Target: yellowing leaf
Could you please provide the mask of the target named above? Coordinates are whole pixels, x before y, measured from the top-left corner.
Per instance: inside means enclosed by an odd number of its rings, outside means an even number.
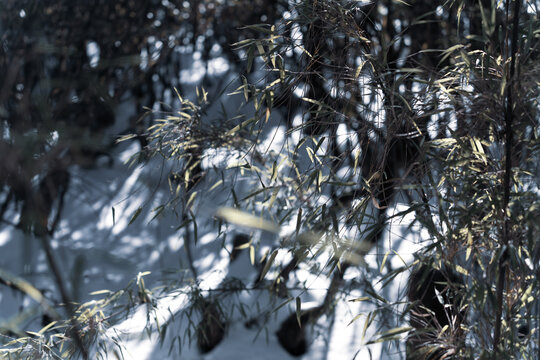
[[[253,215],[234,208],[221,208],[216,212],[216,216],[225,220],[231,223],[244,226],[258,229],[268,231],[274,233],[279,233],[280,229],[278,225],[272,222],[267,221],[259,217]]]
[[[275,250],[270,256],[270,257],[266,263],[265,264],[260,276],[259,281],[263,280],[266,274],[269,270],[273,263],[277,254],[277,250]]]
[[[254,246],[250,245],[250,250],[249,248],[250,254],[249,252],[250,257],[250,261],[252,265],[255,265],[255,250]]]

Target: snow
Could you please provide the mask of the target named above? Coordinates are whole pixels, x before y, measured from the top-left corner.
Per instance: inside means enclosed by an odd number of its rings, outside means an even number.
[[[129,166],[125,164],[139,149],[135,142],[118,145],[113,155],[116,160],[110,168],[104,164],[94,169],[71,168],[72,181],[66,197],[62,220],[52,242],[61,266],[77,300],[82,302],[96,299],[90,292],[106,289],[113,291],[121,289],[141,272],[151,272],[145,278],[146,289],[158,286],[163,274],[187,269],[188,259],[184,245],[184,231],[175,230],[183,221],[168,210],[154,218],[153,208],[167,201],[169,190],[166,174],[173,166],[156,157],[143,165]],[[139,305],[123,320],[110,326],[101,338],[108,342],[109,359],[117,359],[114,350],[120,349],[111,340],[118,342],[124,358],[133,360],[174,359],[294,359],[279,344],[275,335],[282,321],[295,311],[295,302],[291,301],[277,311],[272,311],[286,299],[278,299],[262,289],[253,289],[222,297],[222,302],[231,317],[224,340],[209,353],[203,355],[184,337],[188,324],[184,313],[189,306],[193,282],[179,279],[180,286],[154,299],[156,307],[149,312],[148,304]],[[372,325],[365,330],[364,325],[375,305],[364,302],[349,302],[365,295],[358,289],[342,295],[332,317],[323,317],[310,331],[312,340],[309,352],[297,359],[325,360],[342,359],[402,359],[404,355],[403,340],[399,346],[394,342],[365,345],[375,336],[376,326]],[[222,245],[223,241],[216,232],[214,215],[219,205],[225,203],[228,188],[234,187],[240,196],[249,193],[256,180],[237,172],[234,176],[227,176],[223,184],[199,197],[193,207],[198,227],[198,240],[192,249],[199,290],[207,297],[226,280],[240,277],[249,287],[257,273],[246,251],[231,265],[228,252]],[[53,302],[59,302],[54,283],[50,277],[38,242],[25,236],[17,229],[3,225],[0,229],[0,245],[4,251],[0,258],[0,266],[24,276],[49,296]],[[418,246],[410,237],[402,238],[401,233],[413,219],[409,217],[392,221],[382,244],[365,257],[365,267],[349,268],[346,279],[362,279],[368,270],[373,272],[380,268],[383,257],[388,253],[390,265],[394,269],[409,263]],[[314,274],[304,264],[291,277],[309,287],[309,291],[291,291],[291,297],[302,296],[302,310],[317,306],[324,299],[329,283],[327,276]],[[270,120],[266,134],[259,146],[264,154],[282,151],[286,145],[285,129]],[[257,257],[276,243],[275,235],[225,224],[224,230],[228,235],[225,245],[230,250],[230,241],[235,233],[246,232],[262,242]],[[5,292],[0,295],[0,319],[5,320],[18,311],[21,301],[20,294]],[[215,149],[203,162],[204,168],[223,167],[243,154],[227,154],[221,149]],[[383,297],[395,301],[402,297],[405,272],[386,288],[376,287]],[[240,303],[244,305],[249,318],[264,315],[269,321],[248,328],[237,307]],[[208,189],[222,178],[209,169],[199,189]],[[150,324],[155,328],[167,324],[167,334],[162,344],[155,331],[150,334],[145,330]],[[282,235],[294,233],[295,224],[283,224]],[[277,259],[287,262],[291,255],[282,250]],[[141,215],[129,225],[133,214],[142,206]],[[35,316],[28,326],[36,326],[39,317]],[[182,339],[180,356],[178,336]],[[342,234],[353,238],[359,234]],[[79,274],[75,270],[77,266],[83,268]],[[271,271],[266,278],[277,275]],[[402,211],[399,204],[394,211]]]

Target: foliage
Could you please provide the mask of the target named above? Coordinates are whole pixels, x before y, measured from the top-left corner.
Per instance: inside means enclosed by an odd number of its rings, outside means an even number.
[[[316,322],[322,314],[331,314],[334,305],[359,289],[366,295],[356,300],[372,304],[363,329],[375,328],[363,344],[403,342],[411,328],[403,325],[413,304],[404,305],[403,293],[392,299],[388,287],[396,277],[422,265],[435,269],[449,269],[463,278],[463,286],[457,289],[467,321],[436,329],[435,341],[425,344],[425,349],[442,351],[447,358],[535,358],[538,352],[539,263],[538,228],[538,160],[539,142],[538,3],[529,1],[436,1],[411,4],[401,1],[360,2],[356,1],[321,0],[252,2],[252,11],[238,11],[244,2],[207,2],[185,13],[170,3],[152,13],[163,17],[176,9],[193,26],[184,39],[208,58],[215,43],[241,74],[225,102],[240,104],[232,117],[225,105],[216,118],[216,99],[200,86],[194,99],[178,84],[163,84],[177,89],[177,110],[152,123],[145,132],[143,156],[161,155],[176,167],[169,177],[171,200],[156,209],[156,216],[168,208],[180,215],[180,230],[187,234],[186,251],[197,242],[196,208],[214,191],[224,195],[216,221],[218,237],[224,241],[234,224],[255,229],[248,241],[235,246],[235,250],[247,249],[258,274],[254,289],[269,289],[276,308],[294,302],[297,309],[288,323]],[[390,247],[380,263],[365,263],[370,251],[388,237],[392,221],[413,215],[415,221],[400,235],[422,237],[424,248],[417,252],[414,263],[393,269],[387,257],[400,257]],[[289,277],[296,267],[331,278],[327,295],[320,307],[302,312],[301,296],[311,289]],[[199,292],[197,275],[192,263],[192,310],[220,317],[219,299],[206,299]],[[182,36],[169,40],[154,21],[138,28],[147,46],[168,40],[170,52]],[[352,266],[362,266],[363,280],[344,280],[343,273]],[[140,302],[152,305],[150,293],[138,281]],[[222,28],[229,18],[241,29],[234,33]],[[230,292],[250,289],[250,285],[237,283]],[[152,64],[131,71],[151,74]],[[241,177],[247,180],[241,189],[231,180]],[[275,240],[270,249],[262,244],[269,235]],[[211,161],[218,154],[226,154],[222,163]],[[78,317],[83,329],[90,320]],[[100,65],[94,70],[88,71],[99,78]],[[106,55],[107,46],[94,39]],[[167,62],[166,50],[156,52]],[[201,329],[190,328],[187,338]],[[57,14],[60,8],[51,6],[51,14]],[[275,147],[270,139],[281,136]],[[405,210],[393,211],[405,203]],[[277,254],[287,253],[286,261]]]
[[[266,37],[240,41],[234,46],[246,55],[248,73],[257,62],[264,69],[244,78],[234,93],[253,105],[254,116],[234,127],[224,129],[225,136],[240,135],[245,141],[242,171],[258,179],[259,184],[240,200],[235,197],[233,206],[258,214],[288,229],[279,245],[292,253],[294,261],[318,264],[317,257],[329,252],[329,260],[323,268],[315,267],[314,272],[330,274],[336,265],[358,264],[372,245],[383,236],[385,224],[392,219],[385,214],[400,194],[410,206],[398,216],[413,212],[421,229],[426,230],[431,241],[417,258],[436,268],[449,267],[467,279],[462,292],[464,310],[477,322],[462,326],[467,346],[455,347],[457,339],[447,338],[438,345],[454,356],[466,358],[488,357],[496,351],[509,358],[534,358],[537,348],[531,331],[517,339],[517,329],[537,327],[536,301],[538,263],[536,233],[538,229],[538,107],[536,46],[538,18],[531,3],[520,6],[483,2],[473,5],[463,2],[430,4],[430,9],[393,2],[361,6],[355,3],[325,1],[300,3],[289,16],[269,26],[249,26]],[[270,118],[283,106],[291,117],[299,113],[300,122],[288,121],[285,145],[278,152],[262,148],[259,141]],[[230,217],[225,220],[248,225],[248,216]],[[502,318],[502,326],[492,335],[493,318]],[[397,276],[395,271],[382,272],[382,282]],[[310,157],[306,165],[299,160],[301,150]],[[285,264],[278,265],[282,269],[275,282],[283,281]],[[380,325],[388,315],[379,308]],[[381,340],[396,339],[383,333]],[[343,141],[342,134],[356,136]],[[370,200],[378,211],[369,210]],[[175,145],[188,143],[179,138]],[[306,233],[315,234],[303,241]],[[169,153],[167,159],[179,155]]]

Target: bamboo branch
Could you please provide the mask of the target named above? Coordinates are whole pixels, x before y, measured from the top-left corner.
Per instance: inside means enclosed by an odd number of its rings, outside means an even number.
[[[66,307],[68,315],[74,330],[70,336],[73,336],[76,345],[79,349],[84,360],[88,360],[88,352],[80,335],[80,325],[75,316],[75,310],[63,281],[60,270],[54,258],[52,249],[50,245],[48,235],[43,234],[38,236],[41,241],[50,268],[55,280],[62,299]]]
[[[512,185],[511,173],[512,165],[512,152],[513,134],[512,130],[513,116],[513,91],[515,68],[515,62],[517,54],[517,46],[519,26],[519,15],[521,0],[514,0],[512,37],[511,42],[511,59],[509,73],[507,73],[506,96],[505,123],[505,130],[506,134],[505,145],[505,168],[503,184],[504,189],[502,210],[504,221],[502,235],[503,253],[499,261],[499,273],[497,281],[496,296],[497,302],[495,332],[494,330],[493,350],[494,348],[493,358],[496,359],[498,355],[501,338],[501,331],[503,307],[503,299],[508,255],[507,248],[510,242],[509,230],[510,226],[510,220],[508,214],[508,206],[510,199],[510,189]],[[507,2],[507,10],[509,6],[509,2]]]

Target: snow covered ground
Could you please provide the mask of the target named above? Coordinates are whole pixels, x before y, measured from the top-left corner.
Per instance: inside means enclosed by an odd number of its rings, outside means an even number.
[[[157,157],[144,164],[129,167],[125,162],[139,150],[135,143],[121,143],[114,151],[112,167],[104,163],[93,169],[71,168],[71,185],[66,196],[62,219],[51,243],[71,294],[76,301],[85,302],[99,297],[89,293],[106,289],[112,291],[120,290],[140,273],[151,272],[144,277],[146,288],[161,286],[160,279],[178,280],[178,287],[159,297],[151,319],[147,318],[147,305],[143,304],[134,309],[126,319],[111,325],[103,338],[117,340],[124,358],[135,360],[170,359],[294,359],[279,344],[275,335],[283,320],[295,311],[295,300],[276,311],[272,311],[285,300],[270,296],[268,291],[261,289],[238,292],[220,301],[230,319],[224,340],[208,354],[200,355],[193,340],[190,344],[184,335],[190,323],[183,314],[190,305],[189,293],[193,283],[181,281],[191,276],[184,240],[185,232],[177,229],[183,220],[168,210],[154,218],[153,208],[168,201],[170,194],[167,176],[172,165]],[[247,193],[254,188],[254,179],[237,173],[227,177],[222,185],[208,191],[220,179],[217,173],[208,171],[201,186],[205,196],[199,196],[193,210],[197,223],[198,243],[192,247],[193,264],[203,296],[207,296],[226,279],[239,278],[247,284],[253,283],[257,274],[246,251],[231,265],[228,252],[232,249],[231,239],[235,233],[252,233],[267,248],[276,242],[274,236],[238,226],[226,225],[227,241],[217,235],[215,213],[219,206],[225,204],[230,193],[224,190],[234,187],[238,194]],[[353,302],[349,301],[366,295],[360,289],[341,295],[333,316],[322,318],[315,327],[308,329],[312,343],[308,352],[300,358],[313,360],[352,359],[404,359],[404,341],[365,345],[376,337],[376,325],[364,326],[375,306],[363,301]],[[22,276],[36,286],[54,303],[60,302],[38,241],[23,235],[21,231],[3,223],[0,227],[0,267]],[[365,257],[366,267],[350,268],[344,278],[361,281],[367,272],[377,273],[386,254],[391,268],[395,269],[411,262],[414,251],[418,248],[417,239],[405,231],[412,218],[394,218],[390,224],[382,243]],[[4,323],[20,310],[25,308],[29,330],[39,329],[40,310],[38,305],[17,293],[3,289],[0,293],[0,320]],[[302,310],[319,305],[325,296],[329,281],[328,277],[315,275],[302,266],[292,276],[305,283],[309,291],[291,291],[290,295],[302,297]],[[279,151],[284,145],[284,131],[270,121],[270,130],[260,145],[262,149]],[[395,302],[403,295],[406,272],[386,287],[374,286],[384,298]],[[168,326],[164,339],[146,331],[149,323]],[[209,169],[221,161],[217,151],[203,165]],[[260,318],[262,313],[269,321],[246,326],[246,318]],[[110,342],[109,359],[117,359],[114,350],[119,348]],[[404,320],[387,324],[386,328],[405,326]],[[141,214],[129,225],[133,214],[142,207]],[[17,223],[15,212],[11,209],[12,223]],[[246,314],[240,315],[238,304],[242,304]],[[178,336],[182,339],[180,356]],[[277,274],[270,272],[267,279]],[[192,321],[198,322],[196,313]],[[286,258],[284,251],[279,256]]]
[[[167,212],[153,219],[151,209],[167,200],[169,193],[167,182],[167,164],[156,158],[142,166],[129,167],[123,163],[138,149],[134,143],[118,146],[113,167],[103,166],[90,170],[72,169],[72,182],[68,192],[61,223],[52,243],[65,277],[77,301],[92,300],[91,292],[106,289],[113,291],[120,289],[141,272],[152,272],[144,278],[148,289],[161,284],[156,281],[165,273],[173,274],[186,271],[188,262],[184,246],[183,233],[175,230],[182,220]],[[146,305],[141,305],[125,320],[112,326],[107,332],[107,337],[115,337],[121,342],[125,358],[137,360],[166,359],[293,359],[279,344],[275,333],[284,319],[295,311],[294,300],[274,313],[272,309],[284,299],[275,299],[272,304],[268,292],[263,290],[243,291],[227,300],[231,310],[235,302],[244,304],[253,317],[263,313],[271,313],[268,323],[246,328],[245,317],[233,312],[224,340],[210,353],[201,356],[194,345],[184,342],[179,357],[177,337],[184,334],[188,325],[186,317],[179,315],[189,304],[187,285],[159,298],[153,316],[168,327],[164,343],[160,342],[156,333],[149,335],[144,329],[148,322]],[[403,359],[404,347],[396,348],[396,343],[364,345],[374,336],[373,325],[364,330],[364,324],[374,306],[363,303],[346,301],[366,295],[354,290],[340,301],[333,318],[322,318],[314,329],[310,329],[313,345],[301,359]],[[199,241],[193,248],[194,265],[203,291],[217,287],[226,278],[237,277],[249,283],[256,275],[246,251],[230,266],[227,248],[231,251],[231,244],[217,240],[213,216],[223,194],[218,190],[201,199],[195,208],[198,225]],[[52,301],[59,302],[54,284],[49,277],[44,257],[36,239],[28,239],[20,231],[9,226],[3,226],[0,231],[0,243],[2,247],[1,266],[23,275],[50,296]],[[369,269],[377,269],[390,245],[400,256],[390,254],[389,258],[394,268],[404,265],[402,258],[410,262],[414,248],[410,240],[391,236],[407,226],[410,219],[394,219],[384,243],[365,258]],[[306,282],[311,291],[302,294],[302,309],[320,305],[330,281],[323,276],[318,277],[301,268],[294,276]],[[0,299],[1,319],[6,320],[21,307],[19,294],[2,291]],[[404,280],[397,277],[395,284],[380,290],[383,297],[396,300],[403,292]],[[365,269],[353,268],[348,270],[345,278],[362,278]],[[235,186],[246,189],[250,180],[237,177]],[[142,205],[142,214],[129,226],[132,214]],[[232,233],[250,230],[229,226]],[[35,312],[27,321],[35,323],[38,317]],[[214,180],[209,172],[205,183],[212,184]],[[24,299],[24,306],[29,306],[30,300]],[[357,320],[349,324],[357,316]]]

